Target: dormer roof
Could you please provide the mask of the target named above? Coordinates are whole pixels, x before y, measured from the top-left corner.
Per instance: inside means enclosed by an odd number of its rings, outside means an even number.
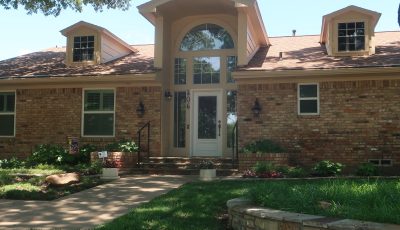
[[[133,52],[137,52],[138,51],[111,32],[108,30],[100,26],[83,21],[80,21],[60,31],[61,34],[67,37],[68,35],[79,28],[84,27],[89,28],[98,32],[101,34],[103,34],[107,35],[111,38],[117,42],[121,45],[130,50]]]
[[[329,23],[332,19],[344,14],[351,12],[356,12],[367,15],[367,16],[371,17],[372,27],[374,30],[381,16],[381,13],[380,13],[363,8],[357,6],[351,5],[349,6],[339,10],[323,16],[322,23],[321,33],[320,38],[320,43],[323,44],[326,42],[327,38],[328,29],[328,25]]]

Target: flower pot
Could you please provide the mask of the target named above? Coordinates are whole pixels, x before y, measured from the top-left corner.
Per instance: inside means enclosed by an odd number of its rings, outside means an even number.
[[[205,181],[210,181],[216,179],[216,169],[200,169],[200,180]]]
[[[121,178],[118,175],[118,168],[103,168],[102,170],[102,174],[101,179],[106,180],[113,180]]]

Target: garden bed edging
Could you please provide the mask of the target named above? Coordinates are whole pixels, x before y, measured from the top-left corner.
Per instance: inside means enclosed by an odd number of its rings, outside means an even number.
[[[380,229],[391,230],[396,230],[400,229],[400,225],[388,224],[347,219],[333,218],[329,218],[322,216],[296,213],[277,210],[265,208],[253,205],[251,201],[241,198],[238,198],[227,201],[229,217],[229,228],[235,230],[284,230],[288,229],[295,230],[301,230],[305,229],[310,230],[336,230],[340,229],[347,230],[361,229],[366,230],[376,230]]]

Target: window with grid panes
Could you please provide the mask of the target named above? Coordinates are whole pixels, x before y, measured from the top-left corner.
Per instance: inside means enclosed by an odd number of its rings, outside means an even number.
[[[365,49],[365,26],[364,22],[352,22],[348,23],[339,23],[338,26],[338,51],[361,51]]]
[[[83,122],[84,120],[83,129],[83,136],[114,136],[114,128],[115,110],[114,99],[115,95],[114,90],[85,90],[84,95],[84,115]]]
[[[15,136],[15,92],[0,92],[0,136],[6,137],[10,137]]]
[[[94,36],[76,36],[78,37],[74,37],[73,57],[73,62],[91,61],[94,60]]]

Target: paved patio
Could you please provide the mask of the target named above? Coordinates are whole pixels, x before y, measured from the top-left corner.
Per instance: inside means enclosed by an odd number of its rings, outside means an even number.
[[[53,201],[30,201],[0,200],[0,229],[19,228],[85,228],[90,228],[109,221],[126,213],[131,209],[158,196],[178,187],[187,182],[193,181],[197,177],[189,176],[134,176],[127,177],[78,193]]]

